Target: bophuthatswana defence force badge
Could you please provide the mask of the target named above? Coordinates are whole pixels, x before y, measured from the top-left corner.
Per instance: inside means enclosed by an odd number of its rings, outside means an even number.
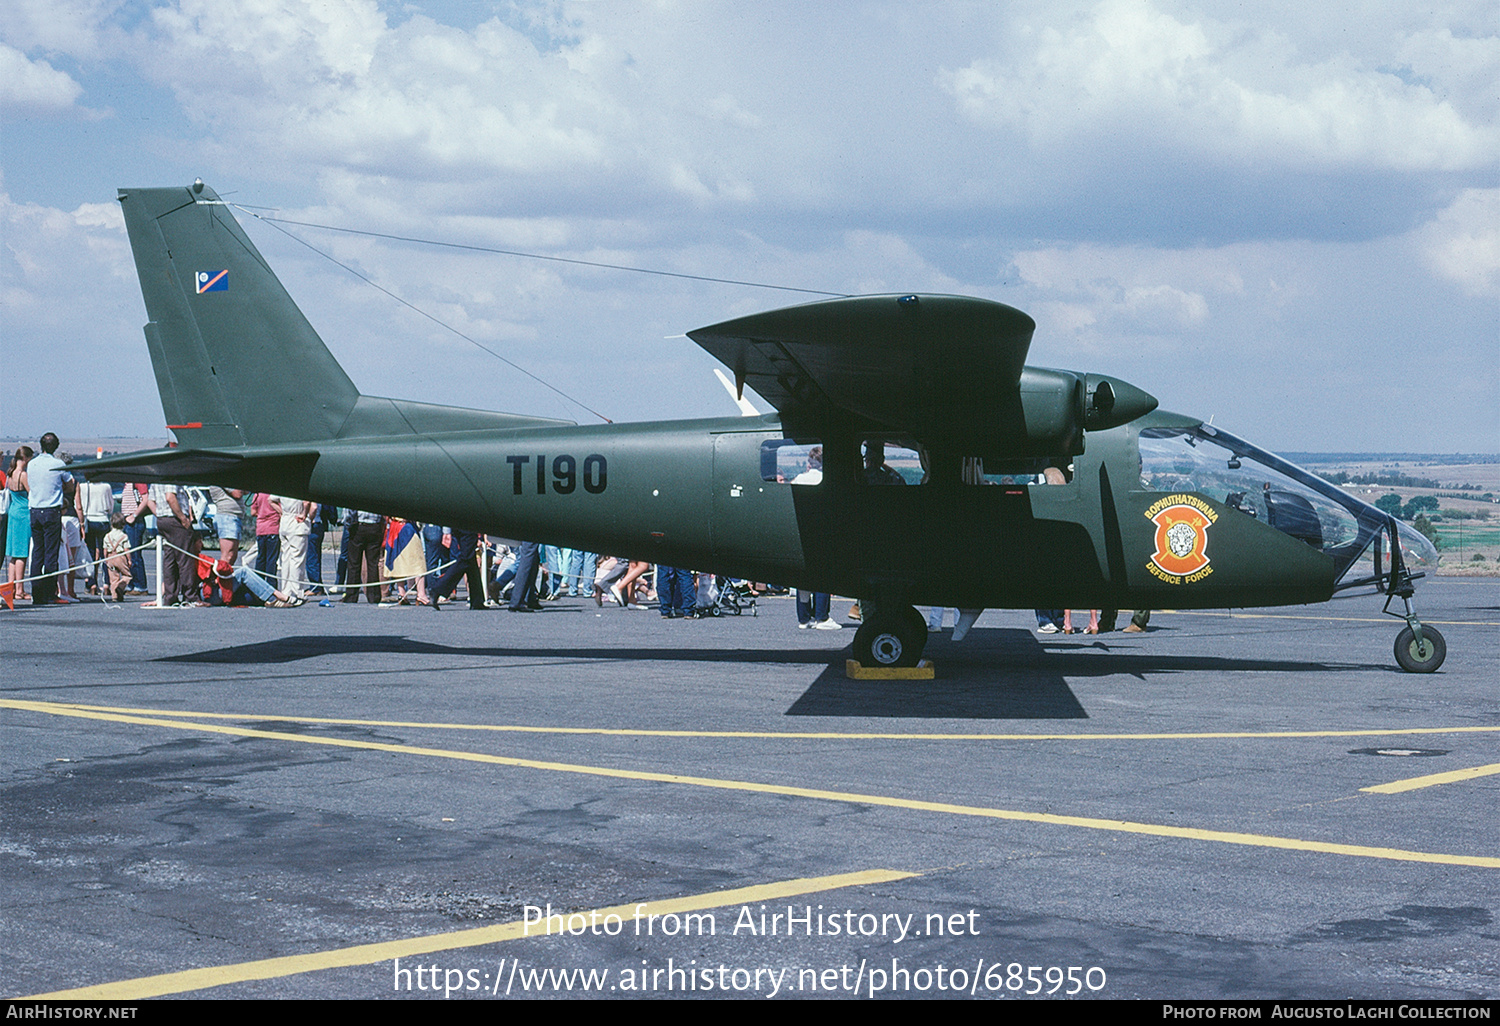
[[[1207,551],[1208,531],[1219,515],[1204,500],[1190,494],[1173,494],[1156,501],[1143,514],[1156,525],[1155,550],[1146,568],[1154,575],[1165,582],[1174,584],[1193,583],[1213,573]]]

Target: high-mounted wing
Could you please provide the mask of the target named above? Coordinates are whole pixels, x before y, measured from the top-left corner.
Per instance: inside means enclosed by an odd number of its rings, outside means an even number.
[[[944,412],[990,406],[1016,390],[1035,326],[1030,316],[1003,304],[961,296],[854,296],[760,313],[689,332],[690,337],[733,371],[737,385],[748,384],[788,418],[820,420],[836,411],[864,420],[872,428],[915,430],[949,418]]]
[[[780,411],[789,431],[814,430],[834,419],[860,430],[906,433],[931,447],[974,454],[1051,455],[1082,452],[1082,430],[1112,427],[1156,408],[1155,398],[1117,379],[1024,366],[1036,322],[1025,313],[994,301],[947,295],[884,295],[830,300],[756,314],[689,332],[688,336],[732,370],[738,386],[750,385]]]

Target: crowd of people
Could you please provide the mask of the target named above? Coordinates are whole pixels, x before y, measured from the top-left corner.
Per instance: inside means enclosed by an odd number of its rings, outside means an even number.
[[[409,604],[439,609],[458,595],[460,583],[470,608],[502,607],[517,612],[535,612],[545,602],[575,596],[638,611],[658,602],[664,618],[707,616],[715,601],[718,584],[711,575],[561,547],[491,538],[459,528],[411,522],[371,511],[335,508],[292,497],[212,487],[206,491],[217,552],[206,550],[189,489],[181,485],[125,482],[117,495],[109,483],[88,481],[68,470],[72,457],[56,455],[60,440],[50,432],[40,439],[41,453],[23,444],[0,469],[0,535],[4,542],[7,597],[40,605],[78,602],[80,591],[115,601],[149,595],[144,554],[151,531],[162,540],[160,603],[172,606],[253,604],[289,608],[317,596],[339,597],[347,603]],[[324,582],[323,539],[336,530],[340,546],[331,581]],[[241,545],[253,523],[254,547]]]
[[[68,467],[70,460],[58,456],[59,438],[49,431],[39,439],[40,453],[25,444],[17,449],[3,475],[5,538],[6,564],[6,589],[8,597],[30,598],[35,605],[76,602],[73,574],[58,573],[64,559],[67,567],[91,561],[85,539],[99,547],[110,529],[109,516],[100,513],[96,489],[79,489]],[[28,555],[31,561],[31,591],[26,592]]]

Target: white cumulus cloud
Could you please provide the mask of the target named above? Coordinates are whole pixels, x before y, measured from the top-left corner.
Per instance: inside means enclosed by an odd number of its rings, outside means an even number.
[[[1494,298],[1500,297],[1500,189],[1467,189],[1436,218],[1417,233],[1424,257],[1436,273],[1455,282],[1469,295]]]
[[[1148,0],[1104,0],[1081,18],[1020,36],[1028,45],[1013,45],[1005,56],[982,57],[939,77],[963,113],[977,123],[1015,131],[1037,148],[1064,151],[1109,138],[1115,159],[1124,151],[1185,154],[1222,161],[1250,159],[1266,165],[1316,169],[1359,166],[1404,170],[1475,168],[1500,156],[1500,137],[1494,125],[1465,118],[1432,83],[1340,53],[1309,60],[1291,41],[1275,33],[1162,10]],[[1492,76],[1497,70],[1490,47],[1488,67]]]
[[[13,47],[0,42],[0,108],[14,114],[57,111],[70,108],[82,92],[82,87],[68,74],[55,68],[45,60],[33,60]]]

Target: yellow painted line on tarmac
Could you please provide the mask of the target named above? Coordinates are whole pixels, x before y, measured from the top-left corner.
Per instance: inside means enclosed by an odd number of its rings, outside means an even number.
[[[535,924],[524,921],[304,954],[150,976],[13,999],[18,1000],[137,1000],[200,990],[249,981],[278,978],[329,969],[368,965],[393,959],[485,945],[545,934]],[[704,893],[680,898],[626,904],[582,912],[590,923],[617,915],[628,930],[638,911],[642,917],[687,913],[728,906],[752,904],[811,893],[911,878],[921,874],[889,870],[868,871],[792,880]]]
[[[368,727],[544,734],[745,739],[908,740],[939,741],[1022,741],[1278,739],[1399,736],[1431,734],[1500,733],[1500,725],[1387,729],[1250,732],[1107,733],[930,733],[719,731],[472,724],[420,721],[387,721],[344,718],[323,718],[281,714],[227,713],[91,705],[78,703],[29,703],[64,709],[124,714],[226,720],[257,720]],[[15,706],[18,700],[0,700],[0,707]]]
[[[1361,792],[1385,794],[1399,793],[1444,784],[1461,782],[1491,775],[1500,774],[1500,763],[1492,764],[1404,779],[1384,784],[1361,788]]]
[[[1246,619],[1280,619],[1349,622],[1376,623],[1402,623],[1402,617],[1374,617],[1368,618],[1306,615],[1298,614],[1272,614],[1227,612],[1196,610],[1161,610],[1157,612],[1175,615],[1192,615]],[[1448,626],[1500,626],[1500,622],[1480,621],[1454,621],[1430,620],[1423,618],[1421,623]]]
[[[993,808],[745,781],[534,760],[481,753],[238,728],[196,722],[97,712],[42,702],[3,700],[1,706],[55,715],[266,739],[413,755],[610,778],[655,782],[724,790],[766,794],[1098,830],[1112,832],[1382,859],[1500,869],[1500,857],[1459,855],[1306,840],[1295,838]]]

